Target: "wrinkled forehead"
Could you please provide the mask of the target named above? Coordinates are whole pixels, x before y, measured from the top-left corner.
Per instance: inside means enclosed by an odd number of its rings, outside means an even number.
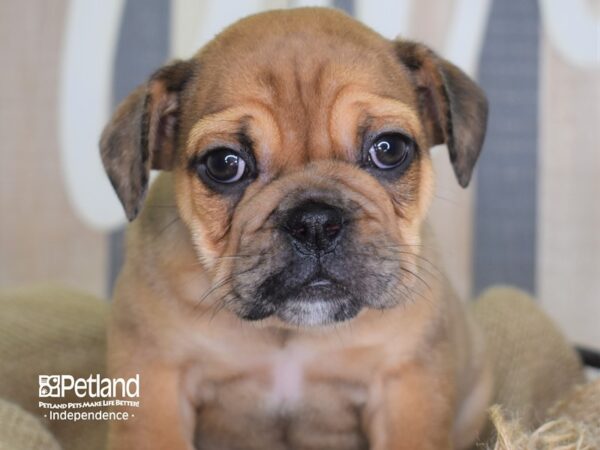
[[[229,42],[229,46],[213,48],[201,56],[200,73],[192,94],[197,110],[190,124],[186,151],[195,155],[212,148],[225,145],[253,145],[253,150],[264,165],[292,167],[313,160],[327,158],[351,160],[356,157],[356,145],[369,133],[400,130],[416,138],[421,132],[414,90],[409,73],[394,57],[391,47],[384,39],[357,39],[320,32],[297,31],[292,33],[263,37],[252,44]]]

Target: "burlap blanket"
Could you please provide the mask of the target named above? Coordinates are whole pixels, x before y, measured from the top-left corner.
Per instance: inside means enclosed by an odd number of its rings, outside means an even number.
[[[495,368],[496,384],[496,406],[491,411],[492,422],[477,448],[494,448],[498,450],[583,450],[600,449],[600,381],[585,384],[578,357],[554,324],[540,310],[526,294],[511,288],[492,288],[471,305],[472,311],[484,330]],[[106,423],[94,421],[81,422],[51,421],[44,418],[44,410],[38,408],[38,374],[68,374],[84,377],[104,371],[105,331],[108,302],[60,287],[40,286],[39,287],[0,292],[0,450],[82,450],[98,450],[104,447]]]

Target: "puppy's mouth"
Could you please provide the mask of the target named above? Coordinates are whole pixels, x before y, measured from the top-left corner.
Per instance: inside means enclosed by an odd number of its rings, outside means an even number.
[[[362,307],[361,302],[352,294],[350,289],[344,282],[326,273],[322,269],[318,269],[300,281],[287,273],[280,273],[267,278],[258,289],[256,299],[241,315],[245,320],[260,320],[274,315],[287,324],[298,326],[317,326],[349,320],[357,315]]]
[[[323,288],[328,286],[332,286],[334,284],[331,279],[320,277],[314,277],[308,284],[307,282],[307,287],[312,288]]]

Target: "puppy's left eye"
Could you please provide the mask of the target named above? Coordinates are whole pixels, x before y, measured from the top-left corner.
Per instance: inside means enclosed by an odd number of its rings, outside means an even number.
[[[246,163],[240,154],[233,150],[221,148],[212,151],[206,156],[205,163],[207,175],[213,180],[219,183],[234,183],[242,179],[246,172]]]
[[[384,170],[389,170],[410,163],[414,153],[415,147],[414,141],[405,135],[398,133],[388,133],[379,136],[370,147],[368,153],[369,162],[376,168]]]

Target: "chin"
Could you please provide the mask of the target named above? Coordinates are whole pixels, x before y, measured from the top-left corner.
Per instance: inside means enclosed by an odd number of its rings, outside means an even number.
[[[283,298],[271,298],[265,301],[258,302],[251,307],[248,313],[241,315],[244,320],[261,320],[270,317],[275,317],[285,325],[310,328],[325,326],[348,321],[358,315],[362,308],[361,302],[353,296],[343,287],[332,283],[314,283],[290,293]]]

